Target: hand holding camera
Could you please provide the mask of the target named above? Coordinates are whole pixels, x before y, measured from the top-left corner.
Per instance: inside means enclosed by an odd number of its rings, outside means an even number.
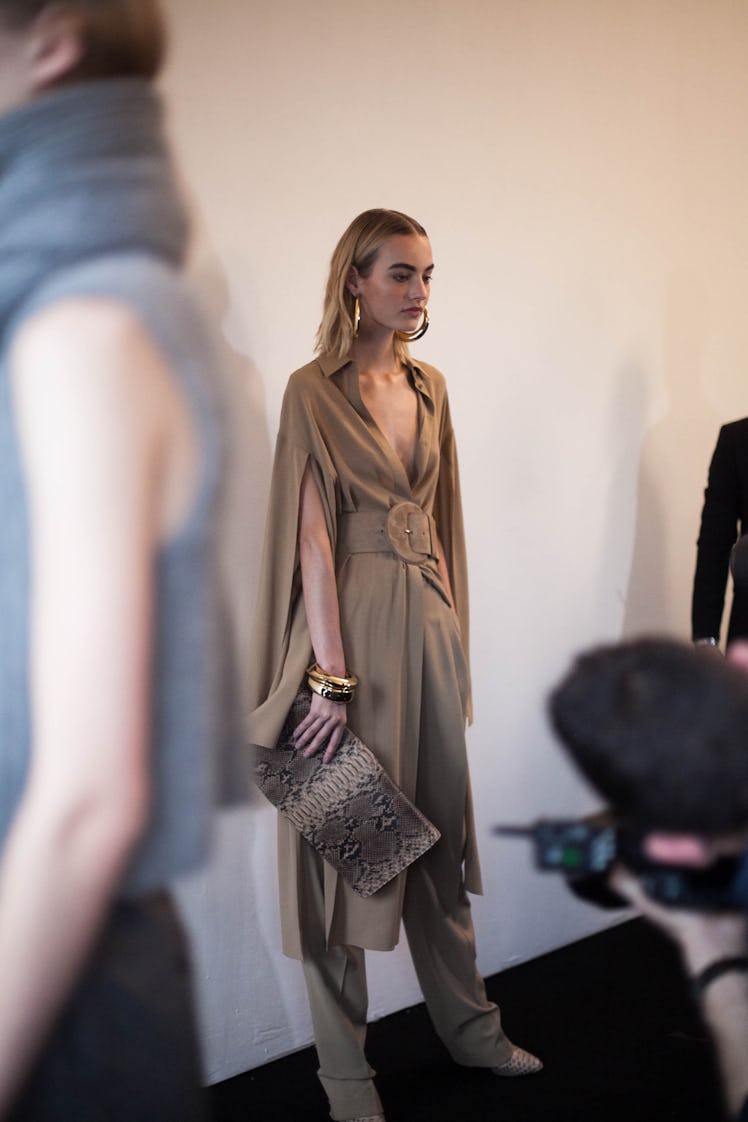
[[[748,903],[743,893],[742,876],[743,857],[723,856],[704,868],[666,864],[654,860],[646,854],[646,834],[621,826],[612,811],[603,811],[596,815],[580,819],[543,819],[526,826],[498,825],[493,832],[501,836],[525,837],[532,842],[536,867],[541,870],[563,873],[570,889],[580,898],[604,908],[622,908],[631,903],[628,893],[618,891],[619,885],[611,880],[612,868],[624,866],[636,874],[636,881],[645,896],[670,908],[685,908],[709,912],[742,911]]]
[[[549,698],[550,717],[559,739],[580,770],[609,803],[611,810],[579,821],[545,819],[528,826],[499,827],[497,832],[531,839],[538,868],[561,871],[574,892],[606,907],[631,904],[676,942],[717,1047],[728,1105],[736,1118],[748,1119],[748,643],[732,643],[725,659],[714,657],[713,649],[668,640],[644,639],[598,649],[580,657]]]

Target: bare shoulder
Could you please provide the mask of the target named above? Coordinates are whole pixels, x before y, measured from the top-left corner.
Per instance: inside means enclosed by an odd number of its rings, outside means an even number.
[[[55,302],[30,316],[19,328],[10,353],[14,381],[53,378],[69,387],[72,378],[77,389],[82,389],[87,381],[93,380],[101,393],[123,379],[134,393],[139,386],[152,380],[167,369],[166,361],[132,310],[123,303],[112,299],[92,297],[75,297]]]
[[[128,305],[109,298],[75,297],[58,301],[30,316],[19,329],[10,353],[10,374],[18,431],[27,469],[48,488],[58,485],[81,491],[82,481],[98,478],[116,496],[139,484],[142,494],[149,492],[155,505],[160,535],[169,536],[183,523],[196,484],[199,454],[195,423],[175,375],[155,342]]]
[[[87,430],[89,445],[95,432],[115,434],[120,442],[129,435],[140,443],[166,435],[177,414],[185,411],[182,395],[167,360],[134,312],[126,304],[110,298],[74,297],[55,302],[30,316],[19,329],[10,352],[10,373],[15,405],[22,428],[25,421],[68,429],[72,436],[76,430]]]

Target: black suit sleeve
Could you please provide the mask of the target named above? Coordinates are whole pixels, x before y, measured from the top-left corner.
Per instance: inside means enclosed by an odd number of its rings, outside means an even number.
[[[705,637],[719,638],[729,564],[730,551],[737,537],[737,527],[741,509],[741,491],[736,461],[734,442],[735,425],[722,426],[711,462],[702,513],[692,600],[692,635],[694,639]]]

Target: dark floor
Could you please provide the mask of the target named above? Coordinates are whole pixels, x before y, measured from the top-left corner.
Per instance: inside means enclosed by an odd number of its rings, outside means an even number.
[[[711,1050],[669,944],[640,920],[634,920],[487,979],[489,995],[502,1006],[504,1026],[512,1039],[543,1057],[546,1069],[538,1075],[520,1079],[498,1079],[487,1072],[455,1066],[432,1031],[423,1004],[371,1024],[367,1049],[389,1122],[701,1122],[724,1122]],[[212,1090],[216,1122],[326,1122],[326,1101],[316,1080],[316,1057],[310,1048],[215,1086]]]

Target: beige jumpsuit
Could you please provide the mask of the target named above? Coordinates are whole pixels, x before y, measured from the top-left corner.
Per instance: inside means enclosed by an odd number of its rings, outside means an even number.
[[[481,892],[464,735],[468,706],[466,562],[456,453],[443,375],[428,364],[411,365],[408,372],[418,400],[418,436],[411,479],[361,400],[356,364],[323,356],[291,375],[284,399],[274,465],[252,663],[252,742],[273,747],[312,654],[301,589],[297,539],[301,479],[309,462],[320,493],[335,557],[343,646],[347,663],[361,681],[354,701],[348,708],[348,723],[377,756],[392,778],[441,831],[439,843],[406,872],[370,898],[361,898],[318,857],[284,818],[279,817],[279,868],[283,951],[304,961],[323,1081],[335,1119],[378,1113],[380,1106],[363,1052],[366,1018],[366,992],[363,949],[389,950],[397,943],[402,917],[419,980],[438,1033],[458,1063],[488,1067],[505,1061],[512,1049],[502,1031],[497,1007],[487,1001],[475,964],[474,940],[466,891]],[[402,501],[413,502],[434,519],[450,577],[457,615],[451,610],[434,556],[412,564],[385,548],[348,550],[362,513],[370,521]]]

